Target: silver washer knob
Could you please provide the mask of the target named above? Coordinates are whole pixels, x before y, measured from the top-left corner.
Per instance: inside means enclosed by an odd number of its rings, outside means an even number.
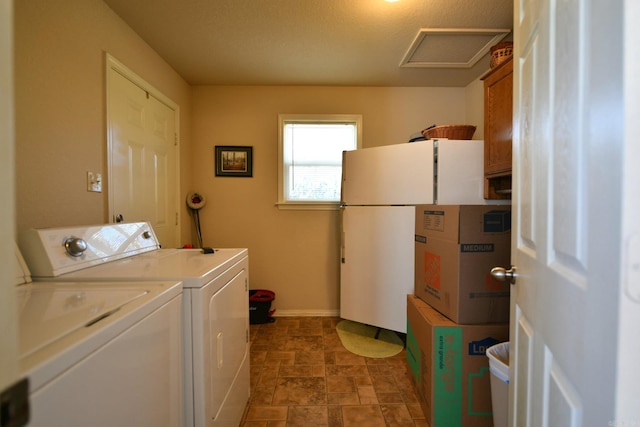
[[[64,246],[68,254],[74,257],[78,257],[82,255],[87,248],[87,243],[83,239],[74,237],[69,237],[64,242]]]

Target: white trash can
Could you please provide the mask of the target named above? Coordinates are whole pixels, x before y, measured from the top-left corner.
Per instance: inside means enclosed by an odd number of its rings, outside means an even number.
[[[491,391],[491,395],[494,427],[507,427],[508,419],[508,395],[509,373],[509,342],[503,342],[490,347],[486,350],[486,354],[489,360]]]

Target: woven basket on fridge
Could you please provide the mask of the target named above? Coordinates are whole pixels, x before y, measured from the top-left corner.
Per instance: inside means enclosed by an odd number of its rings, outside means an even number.
[[[476,126],[470,125],[443,125],[429,128],[422,131],[423,135],[426,139],[440,138],[444,138],[460,140],[471,140],[476,129]]]

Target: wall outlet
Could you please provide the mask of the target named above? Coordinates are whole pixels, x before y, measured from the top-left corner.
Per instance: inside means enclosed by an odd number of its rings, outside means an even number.
[[[95,173],[87,171],[87,191],[92,192],[102,192],[102,178],[100,173]]]

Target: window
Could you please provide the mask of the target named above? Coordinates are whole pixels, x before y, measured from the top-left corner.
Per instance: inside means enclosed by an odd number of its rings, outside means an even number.
[[[342,151],[358,149],[361,145],[361,115],[279,115],[279,185],[278,204],[279,208],[306,209],[335,209],[339,206],[342,174]]]

